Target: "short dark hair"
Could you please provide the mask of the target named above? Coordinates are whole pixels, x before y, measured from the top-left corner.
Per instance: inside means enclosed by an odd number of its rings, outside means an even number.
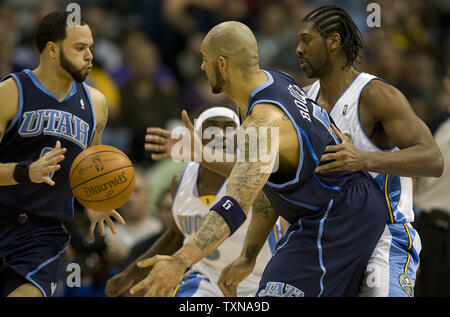
[[[47,43],[50,41],[54,42],[65,39],[67,35],[66,29],[67,25],[67,19],[70,12],[64,11],[59,11],[50,13],[40,20],[35,35],[35,42],[40,54],[43,51]],[[80,20],[80,25],[84,25],[88,23],[82,17]]]
[[[316,30],[325,38],[334,33],[340,34],[342,47],[346,55],[347,64],[344,66],[351,66],[359,56],[359,50],[365,47],[361,33],[347,12],[338,6],[330,5],[327,6],[319,7],[305,16],[302,22],[312,22]]]

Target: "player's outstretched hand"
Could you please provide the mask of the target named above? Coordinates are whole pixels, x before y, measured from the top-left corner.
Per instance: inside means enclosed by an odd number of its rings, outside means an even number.
[[[50,175],[54,172],[60,169],[61,167],[58,163],[65,159],[64,154],[67,149],[65,148],[61,148],[61,142],[57,140],[55,147],[50,151],[45,154],[36,161],[30,164],[29,169],[29,176],[32,182],[37,183],[46,183],[51,186],[55,186],[55,182],[51,179]]]
[[[147,289],[144,297],[165,297],[170,295],[170,293],[177,285],[181,280],[186,269],[187,268],[180,264],[174,256],[157,255],[150,258],[138,262],[137,265],[140,268],[145,268],[153,266],[152,271],[141,281],[130,289],[130,294],[134,295],[144,289]]]
[[[99,227],[101,237],[105,236],[105,231],[104,222],[106,221],[111,230],[114,235],[117,231],[114,223],[110,217],[112,217],[117,220],[120,224],[124,225],[125,221],[118,212],[114,210],[108,211],[98,211],[92,210],[87,208],[87,214],[90,220],[90,227],[89,231],[91,237],[94,237],[94,232],[98,223]]]
[[[136,264],[132,264],[125,269],[125,270],[118,274],[113,277],[107,281],[105,291],[105,295],[108,297],[116,297],[126,292],[132,286],[137,282],[145,278],[151,269],[151,267],[143,268],[139,268]]]
[[[332,129],[342,142],[337,145],[330,145],[326,147],[322,156],[319,162],[328,162],[324,164],[316,167],[315,171],[316,173],[339,172],[339,171],[346,172],[354,172],[368,169],[365,165],[367,161],[364,157],[364,152],[358,151],[351,142],[350,138],[337,129],[332,123],[331,125]]]
[[[167,158],[169,159],[183,161],[194,161],[194,149],[198,149],[201,150],[201,142],[198,136],[195,132],[194,127],[187,113],[184,109],[181,114],[181,117],[184,123],[186,130],[184,135],[175,136],[171,131],[156,127],[148,127],[146,131],[145,140],[145,150],[152,152],[150,157],[154,160],[159,160]],[[173,151],[175,144],[181,141],[184,137],[188,137],[190,140],[190,153],[180,153]]]
[[[127,273],[124,271],[107,280],[105,290],[105,295],[108,297],[116,297],[122,294],[132,286],[134,282],[134,280],[128,277]]]
[[[225,297],[236,297],[238,284],[248,276],[253,270],[254,266],[254,262],[249,262],[245,257],[239,257],[224,268],[222,271],[218,281],[218,285],[222,292]]]

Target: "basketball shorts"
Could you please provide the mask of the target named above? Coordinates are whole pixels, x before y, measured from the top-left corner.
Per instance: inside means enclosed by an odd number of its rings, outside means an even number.
[[[419,261],[419,254],[421,250],[421,243],[420,238],[416,230],[409,223],[395,223],[393,224],[387,224],[383,233],[376,247],[369,260],[365,274],[364,281],[359,296],[366,297],[414,297],[414,287]]]
[[[173,291],[171,294],[172,297],[222,297],[224,296],[218,285],[209,279],[208,277],[201,273],[190,268],[184,275],[182,280]],[[257,284],[253,285],[238,285],[237,296],[240,297],[254,297],[256,293],[258,286]]]
[[[344,187],[327,205],[317,212],[299,218],[297,222],[291,224],[286,234],[278,243],[276,252],[265,268],[261,279],[257,296],[283,297],[358,296],[368,261],[386,225],[388,210],[382,193],[374,181],[366,179]]]
[[[0,211],[0,292],[1,296],[6,296],[19,286],[25,283],[30,283],[36,286],[42,293],[44,297],[52,296],[56,289],[57,285],[59,265],[66,246],[70,240],[70,235],[65,231],[57,220],[52,220],[45,223],[41,221],[37,223],[30,220],[20,220],[14,216],[8,215],[4,211]]]

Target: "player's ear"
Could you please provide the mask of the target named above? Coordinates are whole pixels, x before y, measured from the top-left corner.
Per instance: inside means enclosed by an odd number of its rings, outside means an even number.
[[[47,43],[45,49],[51,58],[54,59],[58,56],[58,46],[55,42],[51,41],[50,41],[48,42]]]
[[[338,34],[340,33],[334,32],[336,33],[332,33],[327,39],[327,44],[329,51],[334,51],[340,47],[341,47],[341,36]]]
[[[223,56],[219,56],[218,61],[218,67],[219,69],[222,73],[223,74],[227,68],[228,66],[228,60]]]

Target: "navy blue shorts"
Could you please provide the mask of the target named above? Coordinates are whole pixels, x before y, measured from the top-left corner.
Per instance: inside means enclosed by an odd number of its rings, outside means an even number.
[[[370,179],[346,187],[326,206],[319,211],[300,218],[297,222],[291,224],[285,236],[278,243],[276,252],[267,265],[261,279],[257,296],[281,296],[285,297],[302,296],[358,296],[368,261],[386,225],[388,210],[382,193],[376,184]]]
[[[12,291],[24,283],[30,283],[34,285],[41,291],[44,296],[52,296],[57,287],[59,265],[66,246],[70,240],[70,235],[62,228],[61,223],[56,220],[51,221],[47,223],[35,223],[31,220],[19,222],[15,217],[5,217],[5,212],[0,217],[0,294],[5,297]]]

